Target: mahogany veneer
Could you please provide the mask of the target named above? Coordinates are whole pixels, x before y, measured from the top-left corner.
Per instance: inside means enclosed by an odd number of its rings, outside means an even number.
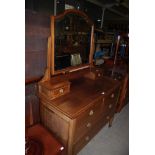
[[[80,77],[82,78],[74,79],[70,80],[71,84],[70,92],[58,98],[51,100],[41,94],[39,94],[41,106],[41,119],[43,124],[50,130],[54,133],[66,148],[69,155],[77,154],[89,141],[108,121],[110,126],[111,125],[115,112],[117,103],[120,83],[117,81],[103,77],[99,79],[93,80],[86,78]]]

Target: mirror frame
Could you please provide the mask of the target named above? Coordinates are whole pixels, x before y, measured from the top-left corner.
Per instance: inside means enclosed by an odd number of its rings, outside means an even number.
[[[88,16],[83,12],[78,10],[72,9],[67,9],[69,10],[65,10],[62,14],[55,16],[51,16],[51,50],[50,48],[51,54],[50,53],[51,58],[51,62],[49,59],[50,63],[50,69],[51,75],[55,75],[63,73],[64,74],[70,72],[72,72],[86,68],[91,68],[93,65],[93,61],[94,45],[94,24]],[[59,70],[55,70],[55,21],[63,18],[68,14],[75,14],[80,16],[84,18],[84,19],[88,24],[89,26],[90,24],[91,30],[91,37],[90,46],[89,59],[89,63],[85,64],[82,64],[77,66],[73,66],[67,67],[63,69]]]

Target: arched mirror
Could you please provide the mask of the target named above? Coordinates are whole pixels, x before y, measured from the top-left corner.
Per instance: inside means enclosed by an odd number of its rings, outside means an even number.
[[[86,14],[78,10],[66,10],[64,13],[57,16],[52,16],[51,19],[51,46],[52,55],[51,66],[51,71],[52,75],[62,73],[75,71],[74,70],[90,67],[91,67],[93,59],[93,37],[94,27],[93,23],[88,17]]]

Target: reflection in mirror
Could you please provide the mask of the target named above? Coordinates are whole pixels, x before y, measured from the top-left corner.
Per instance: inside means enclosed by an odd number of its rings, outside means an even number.
[[[55,24],[54,22],[55,28],[55,50],[54,48],[55,54],[55,64],[54,68],[55,70],[59,70],[63,69],[67,67],[73,66],[77,66],[83,64],[88,64],[89,62],[90,47],[91,37],[91,25],[88,24],[84,18],[76,14],[71,13],[66,15],[63,18],[55,20]]]

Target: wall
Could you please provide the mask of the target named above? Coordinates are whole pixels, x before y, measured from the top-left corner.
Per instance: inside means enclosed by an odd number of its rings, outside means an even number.
[[[29,120],[29,114],[30,104],[31,102],[34,116],[33,122],[35,123],[39,121],[39,101],[37,95],[37,82],[33,82],[36,80],[36,81],[41,78],[44,74],[46,66],[47,56],[47,41],[48,37],[50,34],[50,16],[37,13],[37,12],[26,10],[25,15],[25,84],[26,82],[25,91],[25,104],[26,124],[27,122],[28,124],[27,119]]]

